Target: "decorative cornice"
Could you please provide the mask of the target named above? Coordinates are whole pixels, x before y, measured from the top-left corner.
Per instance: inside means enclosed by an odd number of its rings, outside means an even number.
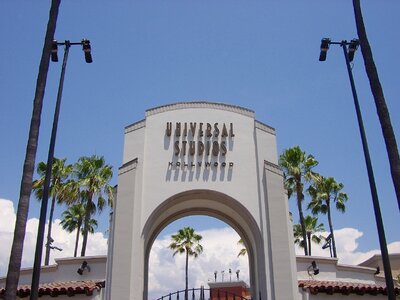
[[[119,173],[117,174],[121,175],[130,171],[137,168],[138,158],[136,158],[124,164],[119,168]]]
[[[135,130],[145,127],[146,123],[145,125],[145,120],[143,120],[145,119],[141,120],[125,127],[125,129],[124,133],[126,134]]]
[[[256,120],[255,123],[255,128],[257,128],[271,134],[276,135],[276,133],[275,128],[272,127],[265,124],[261,122]]]
[[[107,260],[107,256],[105,255],[99,255],[95,256],[75,257],[55,258],[55,261],[57,265],[76,264],[77,262],[80,263],[84,261],[86,261],[89,263],[103,263]]]
[[[325,263],[330,264],[337,265],[338,261],[338,258],[325,257],[317,256],[310,256],[298,255],[296,256],[296,260],[297,262],[306,263],[310,263],[314,260],[318,263]]]
[[[244,115],[249,117],[254,118],[255,114],[254,111],[238,106],[222,103],[211,102],[203,101],[195,101],[191,102],[181,102],[170,104],[165,105],[153,108],[146,110],[146,117],[160,113],[174,110],[183,109],[201,108],[218,109],[233,112]]]
[[[281,168],[277,165],[275,164],[264,160],[264,168],[269,171],[283,177],[283,172]]]

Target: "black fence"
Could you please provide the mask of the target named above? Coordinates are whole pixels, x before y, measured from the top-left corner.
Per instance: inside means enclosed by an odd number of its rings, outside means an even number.
[[[185,290],[182,290],[174,292],[156,299],[157,300],[208,300],[212,299],[223,300],[252,300],[251,296],[249,298],[234,294],[224,290],[216,289],[206,289],[203,287],[200,288],[196,288],[188,289],[187,294],[187,299],[185,296]]]

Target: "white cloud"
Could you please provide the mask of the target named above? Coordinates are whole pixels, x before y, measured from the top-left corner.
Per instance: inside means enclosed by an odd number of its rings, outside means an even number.
[[[375,254],[380,254],[380,249],[375,249],[364,252],[361,251],[357,251],[358,247],[358,243],[357,240],[363,236],[363,233],[357,229],[353,228],[343,228],[334,231],[337,251],[337,255],[339,259],[339,263],[344,264],[356,265],[366,260]],[[322,249],[321,246],[323,244],[318,245],[314,243],[312,245],[312,255],[317,256],[321,256],[330,257],[329,249]],[[388,249],[389,253],[400,253],[400,241],[388,244]],[[296,255],[303,255],[305,250],[296,246]],[[329,234],[326,232],[322,232],[323,237]]]
[[[8,265],[12,242],[16,216],[12,201],[4,199],[0,199],[0,257],[0,276],[6,276]],[[53,245],[63,249],[63,251],[51,250],[50,264],[54,263],[54,258],[68,257],[72,257],[74,252],[76,232],[70,233],[66,232],[59,224],[60,220],[56,219],[53,223],[52,228],[52,236],[55,240]],[[27,221],[26,229],[26,233],[24,241],[23,255],[21,264],[22,268],[32,267],[34,259],[37,235],[38,219],[32,218]],[[88,255],[105,255],[107,252],[107,240],[101,232],[97,232],[92,235],[89,235],[86,253]],[[44,250],[43,252],[42,263],[44,262]],[[80,245],[78,248],[78,256],[80,252]],[[46,226],[45,232],[47,232],[48,223]],[[79,240],[82,241],[82,235]]]
[[[197,232],[203,236],[201,243],[204,249],[203,253],[196,258],[189,258],[189,288],[195,287],[197,288],[202,285],[207,287],[207,281],[214,281],[214,271],[218,272],[218,280],[221,281],[221,271],[224,271],[224,281],[230,281],[229,269],[232,270],[232,280],[236,280],[236,270],[240,270],[240,279],[249,282],[248,260],[248,256],[238,258],[237,255],[241,248],[237,243],[240,238],[238,234],[230,227],[218,229],[211,229]],[[167,247],[170,243],[170,236],[164,236],[157,239],[154,243],[151,251],[149,263],[149,298],[157,298],[170,292],[184,289],[185,271],[185,256],[177,254],[174,258],[172,250]]]
[[[15,223],[15,215],[12,201],[7,200],[3,199],[0,199],[0,242],[1,240],[0,247],[0,254],[1,252],[0,261],[0,276],[5,273],[8,266],[8,256],[11,249],[11,244],[7,241],[12,241],[13,235],[13,227],[11,230],[10,225]]]

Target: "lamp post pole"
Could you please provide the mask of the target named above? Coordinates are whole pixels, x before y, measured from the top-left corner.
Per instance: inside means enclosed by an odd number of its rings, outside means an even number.
[[[40,275],[41,260],[43,247],[44,235],[49,193],[50,191],[50,184],[56,139],[58,124],[62,95],[65,73],[70,45],[82,45],[85,52],[85,59],[88,63],[92,62],[90,51],[90,42],[87,40],[83,40],[79,43],[72,43],[67,40],[63,43],[57,43],[57,41],[53,41],[52,61],[58,61],[57,54],[57,45],[64,45],[64,54],[58,90],[51,135],[44,183],[38,229],[33,270],[32,276],[30,300],[37,300],[38,298]],[[48,235],[46,246],[46,251],[50,251],[50,235]],[[89,46],[89,50],[85,51],[85,43]]]
[[[380,207],[377,190],[374,177],[370,155],[361,112],[350,63],[353,58],[355,50],[358,46],[358,40],[354,40],[350,42],[344,40],[340,42],[332,42],[328,39],[323,39],[322,41],[328,42],[328,47],[324,49],[325,53],[325,56],[320,55],[320,60],[322,61],[326,59],[326,52],[328,49],[330,44],[335,44],[340,45],[343,49],[345,60],[352,91],[353,97],[359,128],[363,149],[367,170],[374,211],[378,234],[384,270],[387,291],[388,299],[391,300],[395,300],[395,296],[394,287],[386,240],[385,235],[383,222]],[[352,51],[351,58],[349,58],[349,52],[348,45],[350,45]],[[321,45],[321,54],[323,50],[323,42]]]
[[[356,89],[348,55],[347,42],[342,40],[341,46],[342,46],[350,81],[359,127],[365,159],[369,181],[372,198],[380,246],[387,289],[388,299],[395,300],[394,286],[393,282],[392,275],[385,234],[376,185],[370,157],[369,150],[362,117]]]

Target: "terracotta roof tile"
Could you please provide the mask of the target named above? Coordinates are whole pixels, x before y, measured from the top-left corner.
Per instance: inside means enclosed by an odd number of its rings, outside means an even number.
[[[44,283],[39,285],[39,296],[50,295],[51,297],[55,297],[61,295],[73,296],[77,294],[84,294],[88,296],[93,295],[94,290],[100,291],[105,285],[105,281],[99,281],[88,280],[84,281],[70,281],[60,282]],[[17,295],[21,298],[29,296],[31,292],[30,285],[19,285],[17,291]],[[0,299],[4,299],[5,288],[0,288]]]
[[[334,281],[302,280],[298,280],[298,287],[309,290],[311,294],[325,293],[330,294],[339,293],[344,295],[353,294],[363,295],[366,294],[374,295],[381,294],[386,295],[386,286],[383,284],[371,284],[354,282]],[[88,280],[84,281],[75,281],[57,282],[40,284],[39,289],[39,296],[50,295],[51,297],[55,297],[61,295],[73,296],[77,294],[84,294],[88,296],[93,295],[94,290],[100,291],[105,285],[105,281],[99,281]],[[18,287],[17,294],[20,298],[28,297],[30,294],[30,285],[22,285]],[[0,299],[3,299],[5,292],[5,288],[0,288]],[[400,296],[400,288],[395,286],[395,294]]]
[[[386,295],[387,293],[385,284],[371,284],[354,282],[332,281],[305,280],[304,280],[299,280],[297,285],[301,288],[309,290],[311,294],[326,293],[328,294],[339,293],[346,295],[351,293],[361,295],[367,294],[374,295],[381,294]],[[395,294],[400,296],[400,288],[395,286]]]

